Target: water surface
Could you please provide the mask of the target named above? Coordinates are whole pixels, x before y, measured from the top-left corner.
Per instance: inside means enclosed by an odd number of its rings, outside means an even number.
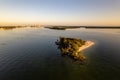
[[[32,28],[28,27],[30,28],[21,28],[9,30],[0,30],[0,80],[51,80],[120,80],[120,76],[119,78],[120,72],[120,29],[78,29],[58,30],[53,30],[45,28]],[[89,48],[84,51],[83,52],[87,58],[87,61],[83,64],[79,63],[81,62],[75,61],[73,60],[68,57],[62,57],[60,51],[55,44],[55,42],[60,36],[69,37],[80,38],[86,40],[90,40],[95,42],[95,45]]]

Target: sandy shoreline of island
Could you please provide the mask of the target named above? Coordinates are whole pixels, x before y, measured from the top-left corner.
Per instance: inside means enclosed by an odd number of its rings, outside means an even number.
[[[95,44],[95,43],[91,41],[87,41],[86,40],[85,45],[81,46],[78,51],[79,51],[79,52],[84,50]]]

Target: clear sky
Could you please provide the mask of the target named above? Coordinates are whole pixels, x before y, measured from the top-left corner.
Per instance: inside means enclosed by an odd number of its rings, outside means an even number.
[[[34,24],[51,25],[92,25],[96,26],[95,25],[116,26],[120,25],[120,0],[0,0],[0,25],[4,25],[25,24]]]

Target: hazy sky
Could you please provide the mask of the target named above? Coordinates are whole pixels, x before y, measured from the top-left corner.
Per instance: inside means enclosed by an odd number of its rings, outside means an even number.
[[[34,23],[38,24],[55,25],[116,25],[120,25],[120,0],[0,0],[0,25],[25,24],[34,24]]]

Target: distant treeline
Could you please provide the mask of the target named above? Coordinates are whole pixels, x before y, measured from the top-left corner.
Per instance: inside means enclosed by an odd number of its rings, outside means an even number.
[[[70,29],[79,28],[81,27],[71,26],[52,26],[50,27],[44,27],[46,28],[58,30],[63,30]]]
[[[47,28],[51,29],[62,30],[71,29],[80,28],[93,29],[120,29],[120,27],[118,25],[117,27],[115,26],[108,27],[104,26],[47,26],[49,27],[44,27]]]
[[[0,26],[0,29],[7,30],[15,29],[18,28],[31,27],[40,27],[38,26]]]
[[[0,29],[7,30],[18,28],[22,28],[26,26],[0,26]]]
[[[104,26],[106,27],[100,26],[87,26],[84,28],[90,29],[88,28],[97,29],[120,29],[120,27],[115,27],[117,26],[113,27],[115,26],[108,27]]]

